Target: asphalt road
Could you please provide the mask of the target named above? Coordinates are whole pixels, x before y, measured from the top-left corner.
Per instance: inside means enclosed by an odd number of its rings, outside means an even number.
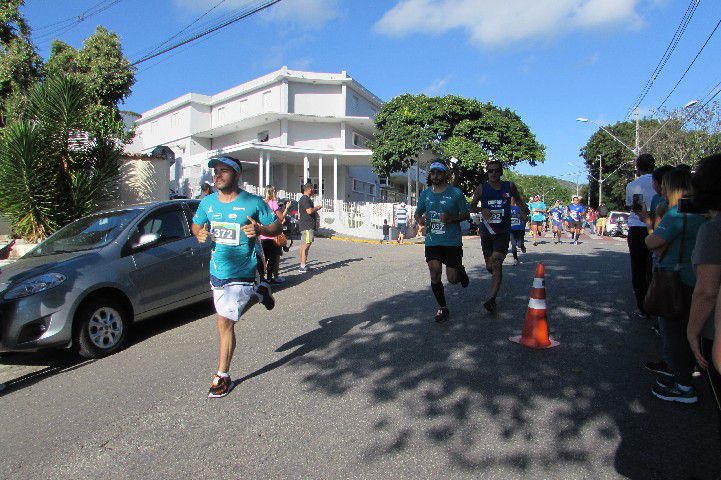
[[[469,288],[445,287],[453,320],[442,326],[432,321],[435,308],[421,246],[372,245],[319,239],[311,250],[313,274],[298,275],[294,257],[281,264],[290,282],[276,293],[277,306],[271,313],[257,305],[237,327],[238,343],[232,370],[234,379],[242,380],[227,398],[207,400],[207,387],[216,366],[217,342],[211,303],[201,304],[136,325],[130,347],[110,357],[92,362],[79,362],[67,353],[11,354],[0,357],[8,386],[0,396],[0,478],[147,479],[190,478],[450,478],[666,479],[713,478],[721,472],[717,422],[704,381],[696,379],[703,401],[691,406],[664,403],[650,395],[653,376],[641,368],[643,362],[658,358],[659,339],[651,332],[649,322],[628,318],[633,307],[625,243],[587,239],[580,246],[544,244],[529,248],[521,266],[507,266],[497,314],[487,314],[481,306],[490,282],[482,267],[478,240],[466,242],[465,261],[472,279]],[[521,330],[536,261],[545,262],[550,328],[561,346],[547,351],[528,350],[507,340]]]

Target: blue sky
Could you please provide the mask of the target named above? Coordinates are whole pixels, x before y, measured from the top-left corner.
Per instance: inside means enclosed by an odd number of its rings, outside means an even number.
[[[268,10],[240,22],[199,43],[139,66],[137,82],[124,108],[142,112],[190,91],[213,94],[286,65],[293,69],[334,72],[344,70],[374,93],[386,100],[402,93],[452,94],[473,97],[515,110],[546,147],[546,162],[535,168],[520,164],[518,172],[565,176],[582,168],[579,149],[596,129],[574,120],[584,116],[605,124],[623,119],[664,52],[690,0],[284,0]],[[82,22],[58,37],[77,48],[99,23],[120,35],[126,56],[135,61],[142,51],[174,34],[220,0],[122,0],[103,13]],[[652,112],[672,88],[721,17],[721,1],[702,0],[676,50],[642,104],[642,112]],[[677,108],[692,99],[704,97],[720,79],[721,30],[714,37],[666,105]],[[36,30],[35,41],[43,58],[48,56],[51,39],[39,28],[75,15],[96,4],[99,0],[27,0],[22,12]],[[210,15],[226,15],[250,2],[246,0],[227,0]]]

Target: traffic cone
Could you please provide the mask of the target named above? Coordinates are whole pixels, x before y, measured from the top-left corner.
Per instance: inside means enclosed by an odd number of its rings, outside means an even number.
[[[545,269],[543,263],[539,263],[537,266],[531,294],[526,314],[523,330],[521,336],[510,337],[509,340],[525,346],[529,348],[540,349],[551,348],[559,345],[559,342],[555,341],[549,337],[547,319],[546,319]]]

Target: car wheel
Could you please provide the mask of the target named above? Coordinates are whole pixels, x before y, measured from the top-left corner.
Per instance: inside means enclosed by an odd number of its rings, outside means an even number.
[[[77,314],[76,348],[80,356],[84,358],[99,358],[114,353],[122,347],[127,339],[130,317],[123,305],[111,298],[98,298],[90,301],[81,307]]]

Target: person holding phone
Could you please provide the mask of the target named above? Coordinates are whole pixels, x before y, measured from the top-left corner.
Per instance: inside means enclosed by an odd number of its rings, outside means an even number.
[[[637,305],[637,309],[633,314],[639,318],[649,318],[642,306],[650,283],[651,269],[651,252],[646,246],[645,241],[648,231],[646,220],[641,218],[639,214],[643,216],[654,194],[652,174],[655,164],[655,158],[650,154],[640,154],[636,160],[636,168],[637,178],[629,183],[626,188],[626,204],[631,210],[628,222],[629,230],[627,240],[630,256],[632,284]]]

